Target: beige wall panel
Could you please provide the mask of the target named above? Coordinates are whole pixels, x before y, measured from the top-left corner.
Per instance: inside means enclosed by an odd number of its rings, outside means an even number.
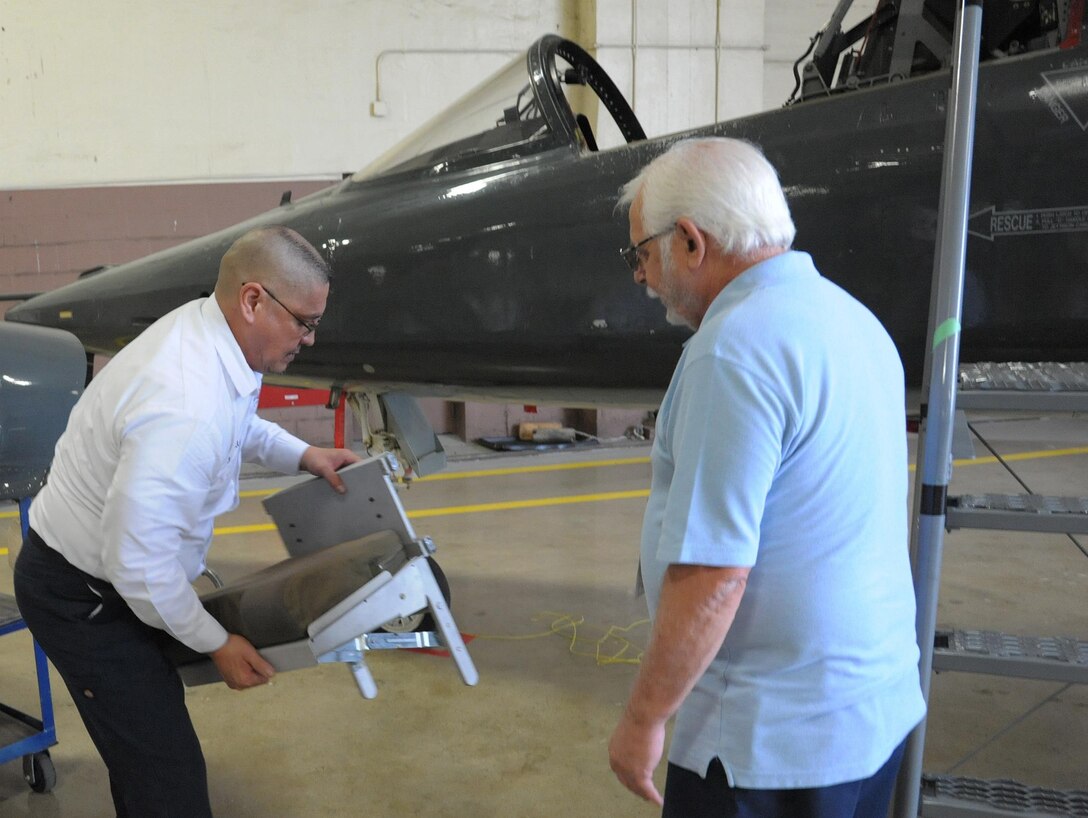
[[[292,189],[295,199],[327,186],[327,180],[303,180],[222,184],[165,185],[24,190],[0,192],[0,315],[13,303],[3,300],[3,294],[47,291],[75,280],[80,272],[101,265],[116,265],[227,227],[276,206],[284,189]]]
[[[323,178],[333,181],[343,173],[360,169],[547,32],[579,33],[633,101],[651,136],[680,131],[723,118],[781,105],[793,85],[789,67],[833,9],[834,0],[764,0],[754,3],[737,0],[480,0],[456,3],[433,0],[274,0],[225,3],[202,0],[181,4],[104,0],[91,6],[78,0],[40,0],[5,4],[0,15],[0,106],[6,121],[0,140],[0,189],[188,181]],[[871,10],[861,2],[854,18]]]

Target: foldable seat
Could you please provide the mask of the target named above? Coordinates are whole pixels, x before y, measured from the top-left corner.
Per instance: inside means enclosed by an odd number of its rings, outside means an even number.
[[[431,557],[435,545],[427,538],[417,538],[400,503],[392,479],[397,464],[390,454],[357,463],[340,471],[348,490],[344,496],[331,491],[324,479],[315,478],[275,494],[264,502],[291,556],[285,560],[201,596],[205,608],[230,632],[244,635],[279,672],[329,662],[349,663],[361,692],[367,699],[376,696],[377,688],[363,657],[367,651],[379,649],[446,647],[466,684],[474,685],[479,678],[451,614],[440,570]],[[178,644],[172,657],[186,686],[222,681],[211,659]],[[410,630],[430,622],[436,630]]]

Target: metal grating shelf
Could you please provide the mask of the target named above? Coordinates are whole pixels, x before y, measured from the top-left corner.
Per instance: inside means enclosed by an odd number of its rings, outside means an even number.
[[[1047,637],[1019,636],[992,631],[958,630],[938,630],[935,635],[934,670],[978,673],[1081,684],[1088,684],[1088,643],[1071,637]]]
[[[1032,816],[1072,816],[1076,818],[1088,818],[1088,791],[1065,791],[1025,785],[1012,780],[986,780],[925,775],[922,782],[923,802],[922,815],[926,818],[955,818],[971,816],[1014,816],[1021,818]]]
[[[1033,411],[1088,411],[1088,363],[1021,363],[985,363],[961,364],[956,407],[962,409],[1022,410]]]
[[[982,494],[950,497],[946,509],[946,526],[949,530],[961,528],[1028,531],[1047,533],[1071,533],[1088,534],[1088,498],[1027,495]]]

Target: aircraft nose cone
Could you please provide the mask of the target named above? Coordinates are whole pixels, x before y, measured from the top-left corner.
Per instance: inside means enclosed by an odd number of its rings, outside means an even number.
[[[40,310],[36,308],[30,303],[36,299],[31,299],[30,301],[21,303],[8,309],[4,316],[5,320],[14,322],[32,324],[41,324]]]
[[[102,323],[103,311],[99,305],[82,298],[75,297],[76,294],[67,292],[67,287],[36,296],[9,309],[4,318],[10,322],[65,330],[74,334],[85,345],[97,339],[100,334],[95,322]],[[104,335],[117,334],[112,324]]]
[[[28,300],[9,309],[5,315],[5,320],[19,323],[67,329],[73,314],[72,308],[70,303],[63,302],[56,298],[53,293],[44,293]]]

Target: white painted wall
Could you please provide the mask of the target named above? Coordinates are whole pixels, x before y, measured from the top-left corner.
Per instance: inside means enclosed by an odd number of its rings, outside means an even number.
[[[544,33],[559,31],[572,0],[190,0],[184,4],[147,0],[6,0],[0,7],[0,189],[110,184],[340,176],[367,164]],[[780,105],[793,87],[791,65],[829,15],[834,0],[596,0],[597,43],[586,43],[633,102],[648,134],[660,135]],[[371,105],[380,99],[386,115],[372,116]],[[602,144],[617,144],[615,132],[601,136]]]

